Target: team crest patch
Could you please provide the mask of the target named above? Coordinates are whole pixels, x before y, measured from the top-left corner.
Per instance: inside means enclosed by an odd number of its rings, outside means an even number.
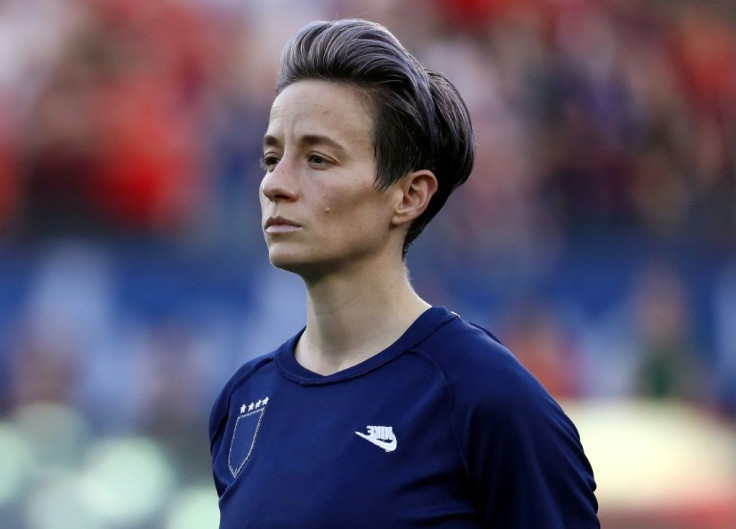
[[[240,405],[240,413],[236,421],[232,437],[228,459],[228,466],[234,478],[237,477],[244,467],[251,455],[256,441],[262,420],[269,398],[266,397],[255,402]]]

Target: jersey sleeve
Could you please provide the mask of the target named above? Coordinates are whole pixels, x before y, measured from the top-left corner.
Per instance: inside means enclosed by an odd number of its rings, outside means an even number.
[[[530,373],[504,348],[491,340],[483,355],[494,355],[490,366],[485,360],[456,374],[453,409],[454,423],[460,452],[468,473],[477,510],[486,529],[598,529],[597,502],[594,493],[596,486],[591,467],[584,453],[576,428],[560,407]]]
[[[234,377],[226,385],[215,400],[210,414],[209,423],[209,429],[210,449],[214,469],[214,464],[222,444],[224,431],[227,422],[229,405],[232,391]],[[213,472],[214,482],[219,497],[224,491],[225,484],[218,480],[217,474]]]

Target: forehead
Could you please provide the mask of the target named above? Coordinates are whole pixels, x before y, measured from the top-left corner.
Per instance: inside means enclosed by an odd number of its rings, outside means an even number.
[[[367,110],[364,100],[356,89],[344,84],[318,80],[303,80],[290,85],[280,92],[274,101],[271,110],[267,135],[284,141],[297,139],[303,136],[317,135],[329,137],[341,143],[372,144],[372,120]]]

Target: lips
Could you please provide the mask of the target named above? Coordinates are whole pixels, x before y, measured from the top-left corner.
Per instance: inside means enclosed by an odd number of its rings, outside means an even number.
[[[264,224],[264,231],[267,233],[287,233],[301,228],[301,225],[295,222],[280,216],[273,217],[269,217]]]

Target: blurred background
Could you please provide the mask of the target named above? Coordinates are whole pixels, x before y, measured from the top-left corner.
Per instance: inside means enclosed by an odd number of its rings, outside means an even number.
[[[475,172],[408,253],[414,282],[422,296],[494,331],[556,396],[576,423],[596,473],[602,526],[612,529],[734,529],[736,520],[736,5],[732,0],[402,0],[1,0],[0,5],[0,526],[9,529],[202,529],[217,526],[217,503],[210,475],[207,418],[214,396],[240,364],[275,347],[304,325],[304,295],[300,280],[270,268],[259,228],[258,163],[282,44],[303,24],[314,19],[361,16],[386,24],[425,64],[446,74],[458,87],[471,109],[479,145]]]

